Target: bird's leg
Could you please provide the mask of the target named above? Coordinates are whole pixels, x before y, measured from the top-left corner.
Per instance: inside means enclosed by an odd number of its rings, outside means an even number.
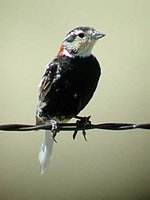
[[[55,138],[57,134],[60,130],[60,128],[58,122],[53,119],[51,121],[50,119],[51,127],[51,131],[53,135],[53,139],[57,144],[57,140],[56,142]]]
[[[75,139],[77,134],[80,129],[82,129],[82,133],[85,140],[87,141],[85,127],[86,129],[86,126],[91,124],[90,118],[91,116],[86,117],[76,116],[75,118],[77,119],[76,124],[76,128],[73,135],[73,139]]]

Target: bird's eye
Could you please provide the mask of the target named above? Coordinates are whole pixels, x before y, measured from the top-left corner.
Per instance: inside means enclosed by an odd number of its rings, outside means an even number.
[[[81,38],[83,38],[85,36],[84,33],[80,33],[77,35]]]

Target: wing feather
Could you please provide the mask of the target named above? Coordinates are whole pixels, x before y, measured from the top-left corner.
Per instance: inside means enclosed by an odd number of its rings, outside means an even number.
[[[39,91],[39,99],[42,100],[44,99],[47,94],[50,90],[52,83],[56,75],[57,70],[58,66],[58,62],[56,62],[56,60],[46,66],[46,70],[38,87]]]

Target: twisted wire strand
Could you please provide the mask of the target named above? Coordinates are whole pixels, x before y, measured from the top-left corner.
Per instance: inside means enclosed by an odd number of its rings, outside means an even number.
[[[110,123],[92,124],[92,123],[84,126],[84,130],[98,129],[105,130],[122,130],[139,129],[145,129],[149,130],[150,128],[150,123],[137,124],[127,123]],[[50,125],[40,125],[22,124],[3,124],[5,125],[0,125],[0,130],[3,131],[27,131],[44,130],[51,130],[52,126]],[[78,126],[77,128],[77,123],[58,123],[60,131],[75,131],[78,127],[78,130],[83,130],[83,126]]]

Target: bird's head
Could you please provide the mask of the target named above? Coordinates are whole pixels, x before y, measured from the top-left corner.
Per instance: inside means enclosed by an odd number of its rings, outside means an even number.
[[[94,28],[90,27],[78,27],[74,29],[67,34],[62,44],[59,53],[58,51],[58,56],[65,55],[69,56],[70,57],[75,57],[77,56],[82,57],[86,57],[90,55],[91,55],[91,53],[92,49],[95,44],[97,40],[105,36],[106,35],[102,33],[95,30]]]

